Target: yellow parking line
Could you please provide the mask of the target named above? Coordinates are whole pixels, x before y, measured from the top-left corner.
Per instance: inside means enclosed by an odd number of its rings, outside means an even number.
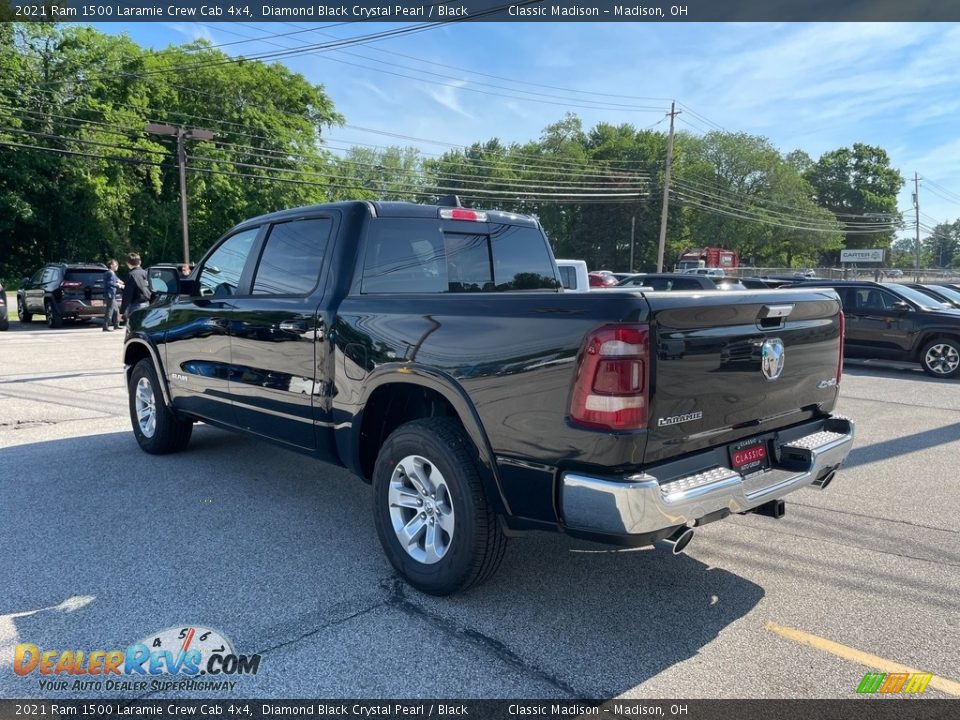
[[[784,626],[768,621],[765,628],[783,637],[834,655],[846,660],[886,673],[923,673],[923,671],[888,660],[800,630]],[[960,682],[934,675],[928,686],[960,698]]]

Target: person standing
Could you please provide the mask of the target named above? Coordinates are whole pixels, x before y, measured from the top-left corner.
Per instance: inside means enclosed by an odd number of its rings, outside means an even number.
[[[107,264],[108,269],[104,274],[104,295],[105,307],[103,331],[111,331],[119,328],[119,323],[118,290],[122,290],[124,285],[119,279],[116,273],[118,266],[117,260],[111,258]]]
[[[129,322],[129,316],[135,311],[148,306],[152,296],[146,271],[141,266],[141,259],[139,253],[132,252],[127,255],[127,266],[129,270],[129,277],[124,287],[120,312]]]

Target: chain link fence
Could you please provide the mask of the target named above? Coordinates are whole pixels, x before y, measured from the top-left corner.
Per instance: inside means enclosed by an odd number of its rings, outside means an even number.
[[[861,280],[873,280],[881,282],[960,282],[960,270],[920,269],[919,281],[914,270],[903,270],[887,268],[828,268],[824,267],[803,269],[780,267],[741,267],[731,270],[726,270],[726,276],[743,277],[770,277],[803,279],[804,278],[817,278]]]

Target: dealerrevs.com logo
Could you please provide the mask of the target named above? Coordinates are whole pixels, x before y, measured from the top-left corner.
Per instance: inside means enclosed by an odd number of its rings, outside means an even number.
[[[245,655],[235,653],[231,642],[219,632],[198,625],[168,629],[151,635],[123,650],[46,649],[31,643],[21,643],[16,646],[13,669],[17,675],[38,677],[40,690],[69,691],[232,690],[236,684],[235,675],[256,675],[262,658],[259,654]]]

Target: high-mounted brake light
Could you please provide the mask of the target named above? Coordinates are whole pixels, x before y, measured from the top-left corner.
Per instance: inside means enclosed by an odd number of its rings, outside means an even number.
[[[643,428],[647,423],[649,395],[649,327],[645,325],[606,325],[588,334],[580,357],[570,405],[570,420],[577,424],[601,429],[624,430]]]
[[[464,220],[468,221],[483,222],[487,222],[487,213],[482,211],[477,211],[460,208],[441,208],[438,213],[442,219]]]

